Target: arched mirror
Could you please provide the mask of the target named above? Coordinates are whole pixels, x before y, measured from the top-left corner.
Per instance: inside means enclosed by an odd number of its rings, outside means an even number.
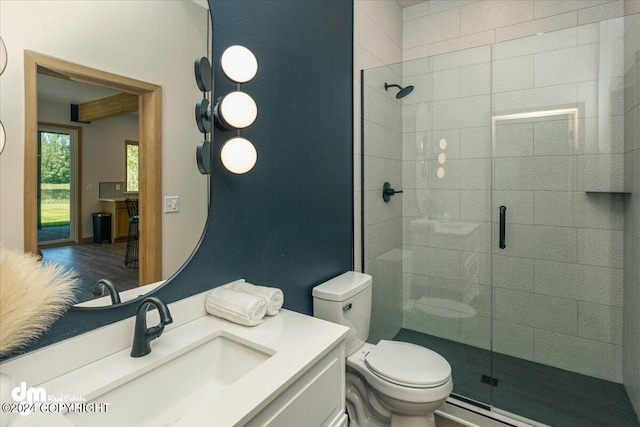
[[[193,103],[202,96],[194,81],[193,60],[209,54],[210,33],[209,12],[201,2],[165,0],[137,2],[87,1],[8,2],[3,8],[2,31],[10,56],[25,60],[12,62],[2,77],[3,100],[13,99],[11,103],[2,102],[2,120],[14,145],[3,156],[2,182],[20,182],[24,176],[24,193],[2,188],[2,202],[15,206],[14,215],[2,217],[2,245],[42,253],[43,262],[57,262],[78,271],[82,284],[77,293],[78,306],[109,306],[112,302],[104,287],[94,288],[99,279],[109,279],[127,302],[158,287],[184,264],[198,243],[206,221],[208,205],[208,177],[198,172],[194,154],[201,137],[193,118]],[[19,152],[19,141],[24,133],[24,163]]]

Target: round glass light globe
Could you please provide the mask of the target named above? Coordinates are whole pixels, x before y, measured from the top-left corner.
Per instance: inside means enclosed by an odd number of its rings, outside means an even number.
[[[437,173],[437,177],[441,179],[445,176],[445,169],[443,167],[439,167],[436,172]]]
[[[233,81],[239,83],[245,83],[251,80],[257,74],[258,66],[257,60],[254,54],[246,47],[238,45],[233,45],[226,49],[221,56],[221,64],[223,71],[228,78]]]
[[[438,161],[440,164],[444,164],[446,161],[446,154],[442,152],[438,156]]]
[[[4,71],[6,67],[8,58],[7,57],[7,52],[6,47],[1,37],[0,40],[0,73],[1,75]]]
[[[235,92],[231,92],[222,99],[219,107],[219,111],[224,121],[234,128],[239,129],[245,128],[253,124],[257,117],[257,106],[254,100],[247,94],[243,92],[237,91]]]
[[[221,160],[224,166],[230,171],[237,174],[243,174],[251,170],[257,162],[257,151],[251,142],[246,139],[239,137],[235,137],[226,141],[223,145],[221,152]]]
[[[445,150],[446,149],[448,144],[446,139],[442,138],[439,142],[439,146],[441,150]]]
[[[0,124],[0,155],[4,149],[6,140],[6,136],[4,127],[1,121]]]

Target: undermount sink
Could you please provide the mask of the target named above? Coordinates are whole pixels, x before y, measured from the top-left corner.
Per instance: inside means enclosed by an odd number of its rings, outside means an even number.
[[[105,387],[106,391],[90,398],[89,403],[97,403],[109,404],[107,413],[102,414],[74,412],[64,415],[75,426],[132,426],[136,425],[155,426],[171,425],[178,422],[193,409],[195,403],[203,402],[222,391],[272,356],[266,350],[257,348],[240,338],[225,332],[217,332],[192,348],[166,357],[149,369],[142,369],[124,378],[114,379],[114,383]],[[130,358],[127,354],[122,353],[114,356],[128,358],[113,363],[135,364],[139,359]]]

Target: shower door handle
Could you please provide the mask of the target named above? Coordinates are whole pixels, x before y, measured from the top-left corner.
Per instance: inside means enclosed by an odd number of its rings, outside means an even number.
[[[500,249],[505,249],[506,247],[505,243],[506,225],[506,206],[502,205],[499,209],[500,209],[500,215],[499,246]]]

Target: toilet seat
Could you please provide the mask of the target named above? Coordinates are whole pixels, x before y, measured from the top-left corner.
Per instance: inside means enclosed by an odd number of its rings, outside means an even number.
[[[382,340],[364,356],[364,362],[368,369],[377,376],[396,385],[419,389],[439,387],[451,379],[451,368],[447,361],[437,353],[426,348],[408,343]]]

